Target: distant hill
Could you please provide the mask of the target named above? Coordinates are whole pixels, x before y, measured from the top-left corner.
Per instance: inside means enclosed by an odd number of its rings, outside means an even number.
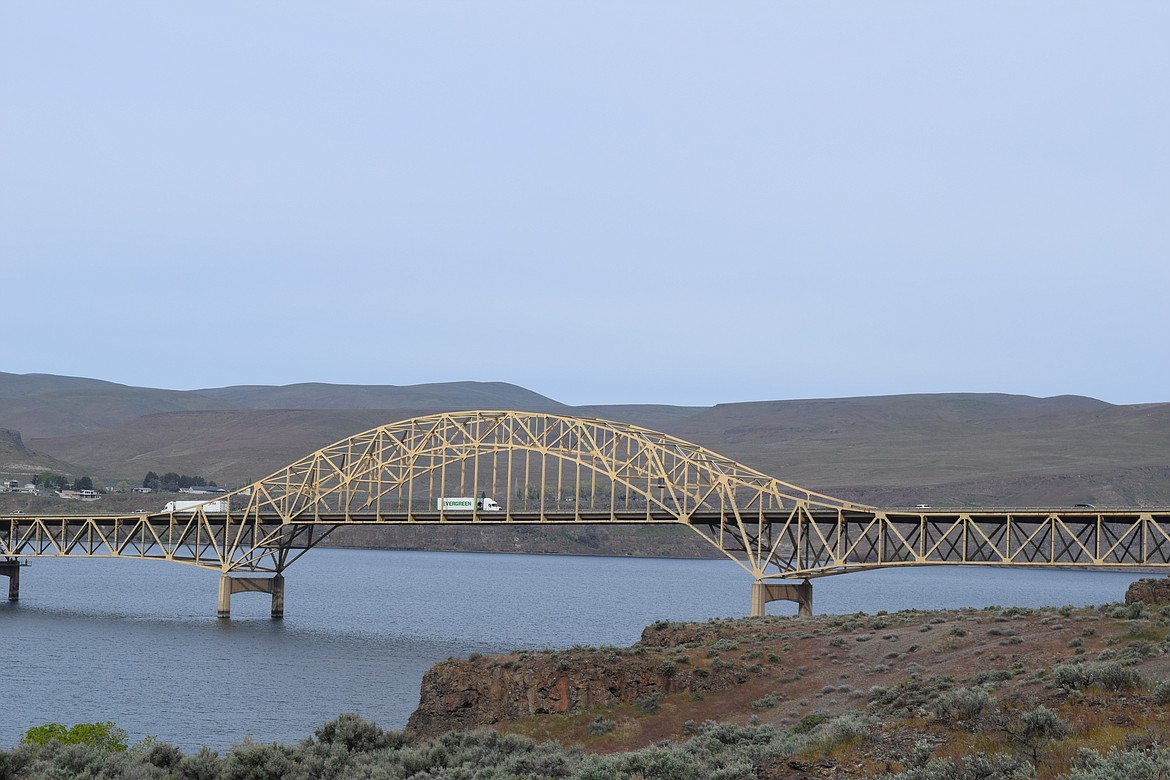
[[[1064,505],[1080,502],[1108,505],[1170,505],[1170,404],[1116,405],[1074,395],[1043,399],[1004,394],[945,394],[776,401],[697,407],[626,405],[570,407],[511,384],[462,382],[400,387],[309,384],[274,387],[245,386],[182,392],[146,389],[72,378],[0,374],[0,427],[21,429],[28,449],[98,478],[137,481],[148,471],[199,474],[231,486],[258,479],[325,445],[378,425],[437,411],[489,408],[564,413],[629,422],[689,440],[786,481],[848,499],[879,505]],[[0,472],[29,456],[0,454]],[[18,427],[25,419],[35,435]]]
[[[573,408],[566,413],[576,416],[619,421],[637,425],[656,431],[680,435],[675,432],[685,427],[684,421],[710,411],[710,407],[684,407],[661,405],[611,405],[607,406],[582,406]]]
[[[222,412],[189,412],[148,415],[96,434],[33,440],[33,447],[55,454],[107,479],[126,479],[139,482],[148,471],[199,474],[222,484],[239,485],[261,478],[314,451],[359,432],[396,420],[416,416],[429,410],[241,410]]]
[[[915,486],[935,495],[950,495],[934,487],[1023,477],[1091,475],[1132,468],[1170,465],[1170,404],[1116,406],[1092,399],[1066,396],[1046,399],[996,394],[941,394],[773,402],[722,405],[679,421],[674,433],[680,437],[717,446],[720,452],[787,481],[840,493],[858,488]]]
[[[33,451],[26,447],[19,432],[10,430],[0,429],[0,463],[5,467],[1,470],[6,474],[5,479],[14,478],[46,473],[65,474],[73,473],[74,469],[72,465]],[[21,478],[22,485],[29,480]]]
[[[233,409],[434,409],[448,411],[479,409],[493,409],[544,412],[564,412],[568,407],[544,396],[517,386],[500,382],[453,382],[407,386],[371,386],[306,383],[283,386],[241,386],[193,391],[203,396],[215,399]]]
[[[400,386],[364,386],[309,383],[284,386],[240,386],[189,391],[181,391],[134,387],[92,379],[35,374],[23,375],[0,373],[0,426],[21,432],[25,439],[65,437],[102,431],[152,413],[257,409],[440,409],[444,410],[507,409],[542,412],[564,411],[566,406],[536,393],[508,383],[458,382]]]
[[[0,373],[0,427],[17,430],[27,439],[57,436],[68,436],[100,431],[149,413],[232,408],[230,403],[188,392],[134,387],[98,380],[37,374],[21,375]]]
[[[851,500],[883,506],[941,505],[1048,506],[1085,502],[1103,505],[1170,505],[1170,404],[1115,406],[1090,398],[1066,396],[1045,399],[1001,394],[936,394],[727,404],[677,415],[657,429],[699,444],[787,482]],[[625,407],[610,417],[653,427],[635,407]],[[655,424],[663,422],[663,414],[652,409]],[[607,416],[604,407],[595,409],[599,416]]]

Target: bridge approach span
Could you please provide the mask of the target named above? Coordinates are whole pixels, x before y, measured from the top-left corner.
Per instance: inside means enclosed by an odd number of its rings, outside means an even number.
[[[243,489],[215,498],[226,503],[188,511],[130,515],[42,516],[9,515],[0,518],[0,573],[10,576],[10,598],[18,597],[20,559],[51,556],[122,557],[164,560],[212,569],[221,573],[219,614],[226,617],[235,591],[271,592],[274,616],[283,613],[284,570],[338,527],[379,525],[662,524],[687,526],[754,577],[751,614],[762,614],[767,600],[788,599],[811,611],[811,578],[883,567],[925,565],[1068,566],[1091,568],[1142,567],[1170,572],[1170,508],[882,509],[844,501],[786,483],[688,442],[632,425],[556,415],[501,411],[470,411],[413,418],[361,433],[324,448]]]

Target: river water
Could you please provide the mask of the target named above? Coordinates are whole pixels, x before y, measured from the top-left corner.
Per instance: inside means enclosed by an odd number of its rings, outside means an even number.
[[[387,728],[402,728],[417,703],[422,674],[435,662],[472,653],[609,644],[623,646],[638,640],[643,627],[661,618],[678,621],[747,615],[751,576],[731,561],[616,558],[317,549],[286,572],[286,617],[269,619],[270,598],[264,594],[235,594],[230,621],[215,618],[217,574],[151,560],[34,559],[21,573],[21,601],[0,603],[0,693],[0,748],[12,747],[32,725],[112,720],[129,732],[133,742],[149,734],[189,750],[205,745],[220,751],[243,740],[296,742],[341,712],[358,712]],[[938,567],[886,570],[825,578],[814,583],[816,613],[1017,605],[1097,604],[1118,601],[1138,574]],[[769,614],[792,614],[796,606],[773,602]]]

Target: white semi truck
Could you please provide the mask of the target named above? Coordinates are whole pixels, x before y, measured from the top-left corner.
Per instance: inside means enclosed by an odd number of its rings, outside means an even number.
[[[224,499],[208,501],[173,501],[167,502],[163,509],[164,512],[193,512],[198,508],[202,508],[205,513],[219,513],[226,512],[228,501]]]
[[[491,498],[483,497],[478,499],[471,497],[458,497],[454,498],[437,498],[436,507],[440,512],[485,511],[501,511],[500,505]]]

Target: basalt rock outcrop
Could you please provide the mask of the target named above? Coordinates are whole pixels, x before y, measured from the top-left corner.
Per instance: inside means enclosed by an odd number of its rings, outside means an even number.
[[[1146,578],[1132,582],[1127,590],[1124,603],[1129,604],[1140,602],[1150,605],[1170,604],[1170,578]]]
[[[709,692],[727,689],[746,680],[749,672],[740,664],[695,665],[674,663],[667,655],[639,644],[630,649],[576,649],[553,653],[537,653],[452,660],[435,665],[423,676],[419,705],[408,721],[407,732],[427,736],[455,729],[466,729],[543,714],[558,714],[624,703],[647,705],[668,694],[679,692]]]

